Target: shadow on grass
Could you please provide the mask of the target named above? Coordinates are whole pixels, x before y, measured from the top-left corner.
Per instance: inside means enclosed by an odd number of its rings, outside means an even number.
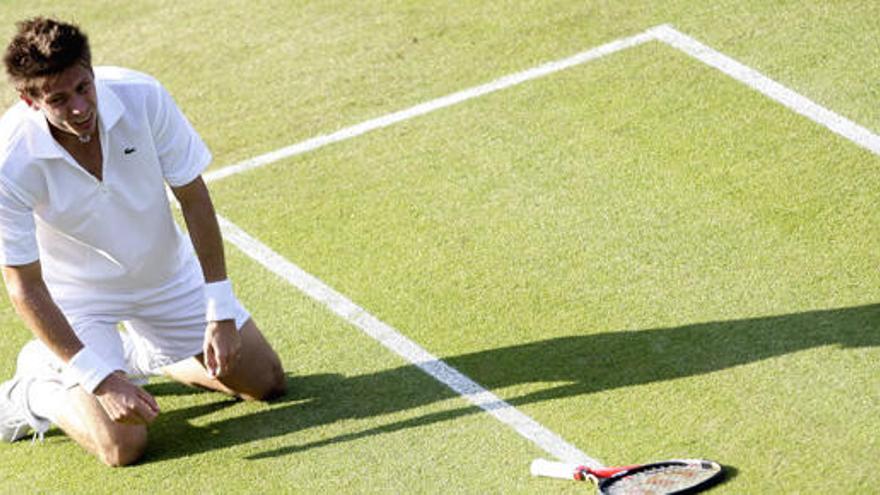
[[[445,362],[490,390],[531,382],[565,382],[561,385],[506,400],[513,406],[704,374],[824,345],[854,348],[880,345],[880,304],[772,317],[698,324],[679,327],[571,336],[446,358]],[[219,420],[198,428],[190,425],[190,420],[236,404],[235,400],[218,397],[218,402],[165,412],[154,426],[152,447],[145,461],[164,460],[279,436],[343,420],[374,417],[409,410],[458,395],[415,367],[410,365],[371,374],[349,377],[331,374],[287,378],[290,393],[262,411]],[[328,445],[445,421],[482,411],[477,407],[467,406],[457,409],[438,412],[312,442],[286,446],[247,457],[253,459],[282,456]],[[163,383],[149,388],[156,395],[199,393],[175,383]]]

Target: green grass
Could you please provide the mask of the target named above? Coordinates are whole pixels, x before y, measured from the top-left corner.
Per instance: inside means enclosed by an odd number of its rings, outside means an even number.
[[[211,185],[220,214],[592,456],[611,464],[684,456],[712,457],[733,468],[734,477],[714,493],[865,493],[877,484],[878,379],[880,297],[877,157],[678,51],[653,42]],[[165,82],[215,153],[216,168],[667,23],[869,128],[880,129],[877,6],[869,2],[696,2],[651,2],[258,2],[33,3],[25,7],[0,2],[1,35],[25,12],[74,13],[92,35],[97,61],[147,70]],[[143,464],[120,470],[106,470],[60,434],[35,447],[23,442],[0,449],[3,492],[381,492],[539,493],[583,491],[583,486],[528,477],[527,464],[543,452],[228,246],[229,264],[241,296],[284,359],[292,393],[271,405],[239,403],[163,381],[150,385],[163,409]],[[0,317],[9,337],[0,346],[0,371],[11,375],[17,350],[29,335],[4,303]]]

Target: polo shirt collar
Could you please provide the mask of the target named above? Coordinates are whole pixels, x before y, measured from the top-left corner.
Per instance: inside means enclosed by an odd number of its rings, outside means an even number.
[[[30,133],[29,140],[30,151],[35,158],[58,158],[64,156],[60,146],[55,140],[51,133],[48,122],[42,112],[31,110],[29,114],[32,124],[36,126],[35,132]],[[98,107],[98,123],[104,135],[120,120],[124,110],[123,104],[117,95],[101,81],[95,79]]]
[[[122,102],[112,89],[107,86],[103,81],[96,79],[96,87],[98,102],[98,106],[99,124],[103,131],[109,131],[118,122],[122,115],[124,110]]]

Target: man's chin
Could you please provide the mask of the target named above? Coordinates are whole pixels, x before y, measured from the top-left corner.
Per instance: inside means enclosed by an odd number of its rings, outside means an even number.
[[[73,128],[68,130],[69,134],[71,134],[76,137],[78,141],[83,142],[89,142],[94,134],[94,126],[90,126],[85,129],[78,127]]]
[[[74,134],[79,137],[87,135],[94,135],[97,125],[96,118],[92,117],[85,122],[81,124],[76,123],[72,122],[68,122],[68,127],[70,131]]]

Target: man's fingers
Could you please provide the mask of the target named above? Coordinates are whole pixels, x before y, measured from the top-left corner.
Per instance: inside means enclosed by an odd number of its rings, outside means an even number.
[[[119,406],[122,406],[115,410],[111,418],[116,422],[127,424],[142,424],[147,425],[153,422],[159,413],[159,408],[154,398],[147,393],[142,391]]]
[[[228,370],[227,357],[225,353],[218,352],[216,359],[216,366],[214,372],[214,378],[225,376]]]
[[[239,335],[232,319],[219,322],[210,322],[206,330],[204,349],[204,364],[209,377],[216,378],[227,376],[233,371],[239,358],[241,344]]]
[[[115,422],[125,424],[147,424],[152,421],[148,412],[148,408],[143,404],[139,404],[130,408],[123,408],[110,415],[111,419]]]
[[[158,414],[160,410],[158,403],[152,395],[142,389],[141,390],[140,397],[148,407],[153,413]]]
[[[225,349],[224,352],[220,353],[217,359],[218,363],[218,371],[217,376],[225,376],[231,373],[236,367],[240,359],[240,344],[239,346],[235,346]]]
[[[97,398],[110,419],[115,422],[127,424],[148,424],[154,420],[159,412],[159,405],[149,393],[125,379],[121,374],[113,373],[101,385]]]
[[[226,349],[222,356],[221,361],[221,375],[225,375],[229,373],[233,369],[235,361],[234,356],[230,349]]]
[[[205,346],[204,353],[204,362],[207,373],[209,377],[214,378],[218,375],[218,365],[217,358],[215,354],[214,346],[210,343]]]
[[[216,368],[215,377],[222,377],[231,373],[235,367],[238,360],[239,350],[238,348],[227,344],[218,344],[215,356]]]
[[[158,410],[155,409],[149,404],[144,400],[142,400],[139,405],[136,412],[144,424],[149,424],[154,421],[158,414]]]

